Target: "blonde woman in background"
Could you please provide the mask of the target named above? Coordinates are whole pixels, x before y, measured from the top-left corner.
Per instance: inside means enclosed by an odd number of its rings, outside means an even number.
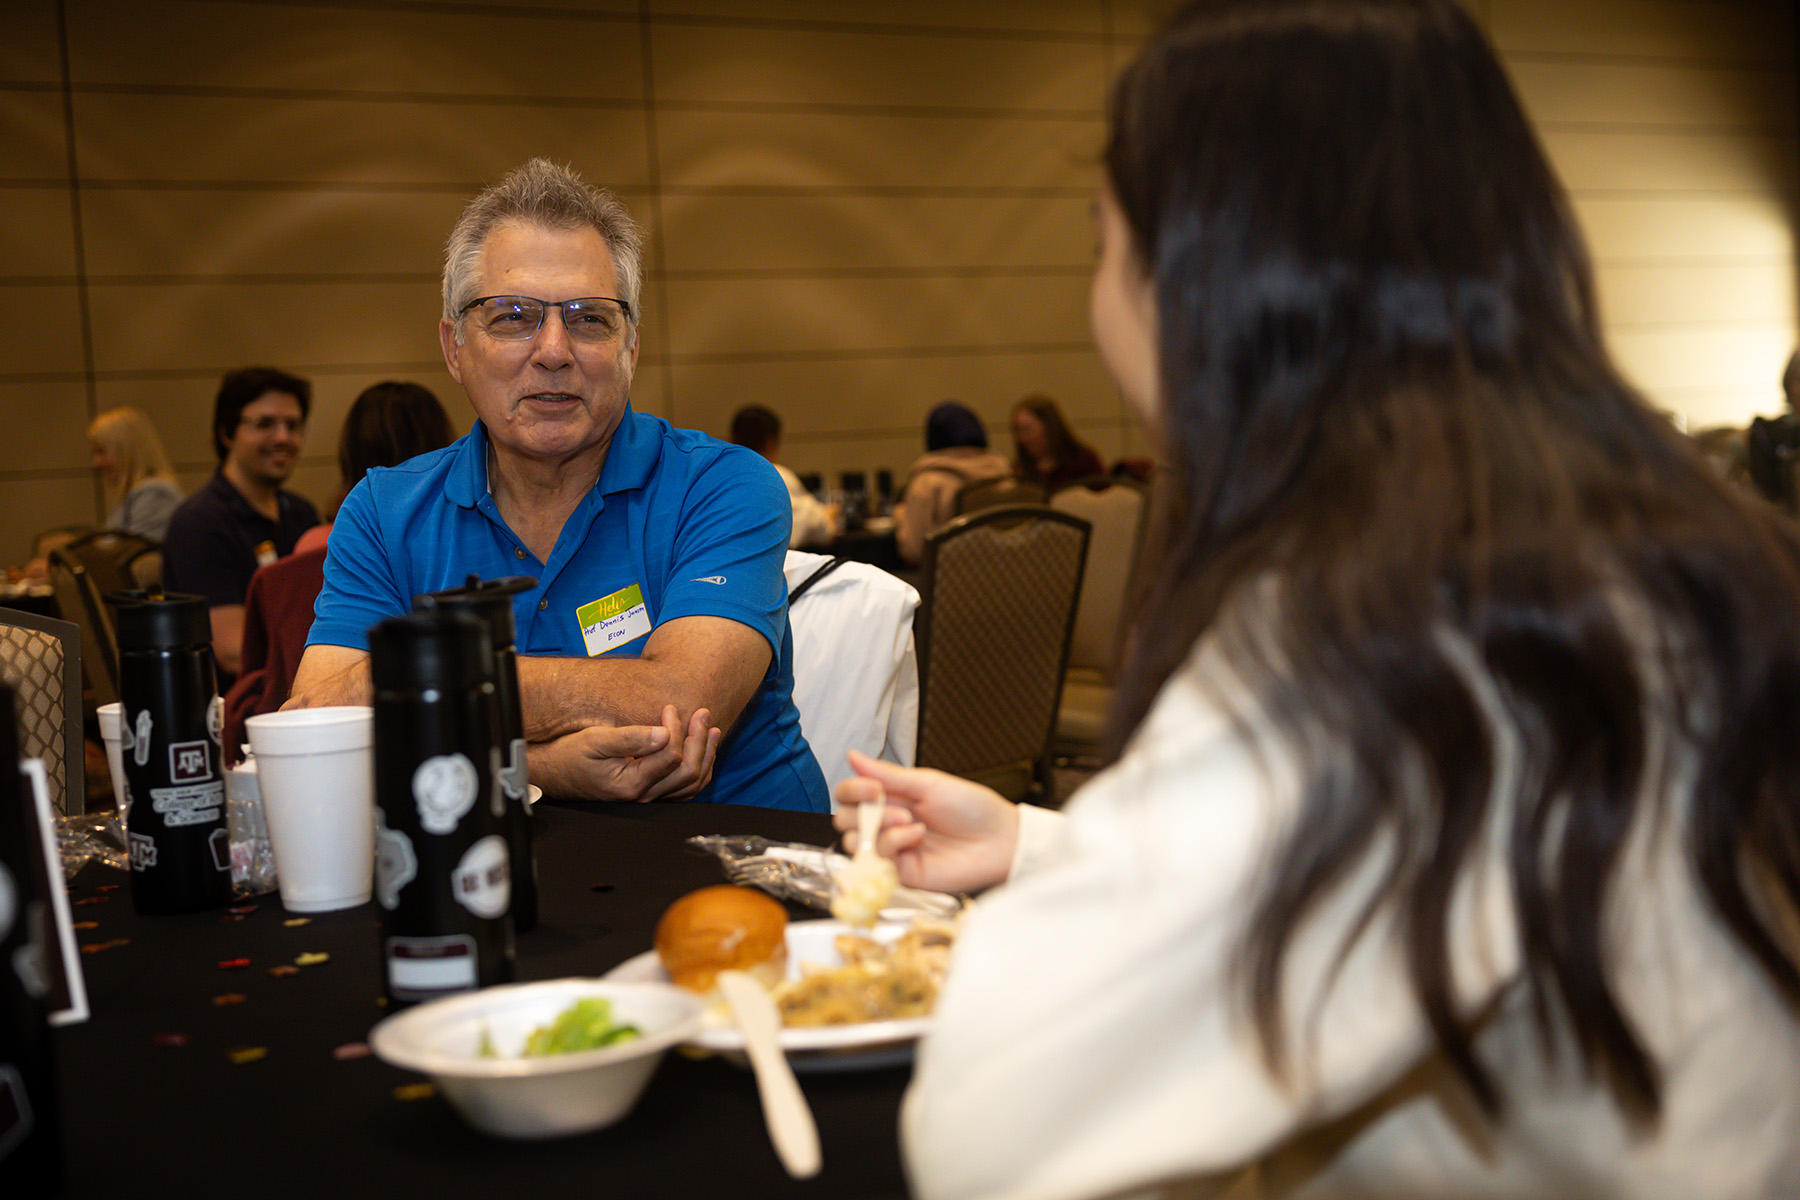
[[[184,497],[153,425],[143,413],[131,407],[117,407],[97,416],[86,431],[91,447],[91,466],[102,476],[108,507],[104,525],[162,542],[172,515]]]

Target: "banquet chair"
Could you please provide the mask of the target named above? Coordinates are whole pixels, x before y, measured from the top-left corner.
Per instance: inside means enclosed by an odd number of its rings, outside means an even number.
[[[1050,498],[1050,506],[1086,519],[1092,528],[1055,734],[1056,755],[1078,761],[1093,762],[1101,750],[1125,638],[1124,617],[1138,567],[1147,504],[1144,489],[1134,481],[1100,477],[1058,489]]]
[[[957,491],[954,500],[954,515],[963,515],[994,506],[1024,504],[1042,504],[1046,498],[1045,489],[1039,484],[1009,475],[965,483]]]
[[[122,530],[104,529],[88,533],[51,552],[49,559],[50,577],[62,617],[79,625],[85,649],[86,712],[118,699],[119,656],[111,606],[105,598],[115,592],[137,590],[160,582],[160,542]]]
[[[70,622],[0,607],[0,680],[14,690],[20,755],[43,760],[53,811],[60,816],[79,815],[85,811],[85,740],[83,731],[81,643],[78,626]]]
[[[1041,505],[1000,506],[956,519],[926,539],[921,606],[915,621],[920,676],[919,726],[916,762],[984,783],[1012,799],[1055,803],[1051,745],[1091,528],[1085,519]]]
[[[788,551],[784,568],[790,592],[789,618],[793,640],[793,696],[803,732],[834,795],[837,783],[853,775],[846,756],[849,749],[901,765],[913,765],[918,723],[919,675],[912,627],[920,596],[912,586],[876,566],[802,551]]]

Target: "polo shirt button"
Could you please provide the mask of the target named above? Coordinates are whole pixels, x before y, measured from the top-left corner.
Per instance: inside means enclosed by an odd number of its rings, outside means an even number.
[[[525,551],[521,548],[515,548],[515,554],[518,559],[524,559],[526,556]]]
[[[541,611],[546,610],[548,606],[548,602],[547,599],[541,599],[538,608]]]

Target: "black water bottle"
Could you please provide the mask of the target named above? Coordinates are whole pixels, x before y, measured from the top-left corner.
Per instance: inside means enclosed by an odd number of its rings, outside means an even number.
[[[113,608],[120,655],[121,754],[131,802],[127,826],[134,907],[144,914],[185,913],[223,906],[232,898],[232,874],[225,797],[225,773],[220,743],[222,705],[217,693],[208,605],[203,597],[169,593],[117,598]]]
[[[13,693],[0,684],[0,1180],[6,1181],[6,1195],[45,1196],[60,1194],[62,1171],[51,1030],[49,1024],[50,974],[57,951],[52,934],[54,919],[50,911],[50,888],[64,885],[60,877],[50,881],[35,821],[29,819],[19,769]]]
[[[465,613],[435,610],[384,620],[370,631],[377,812],[375,894],[381,913],[381,944],[387,995],[392,1004],[408,1004],[512,980],[514,960],[509,854],[505,835],[491,643],[484,622]]]
[[[513,595],[536,587],[537,579],[518,575],[485,582],[470,574],[464,587],[431,593],[415,598],[415,610],[436,609],[466,612],[486,623],[494,652],[493,675],[498,716],[499,745],[502,757],[501,784],[505,800],[505,835],[508,843],[512,886],[511,909],[516,933],[529,931],[538,924],[538,886],[528,804],[527,747],[519,685]]]

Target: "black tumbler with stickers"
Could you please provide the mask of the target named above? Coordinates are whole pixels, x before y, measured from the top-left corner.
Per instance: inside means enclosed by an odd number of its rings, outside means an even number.
[[[60,876],[50,882],[37,823],[27,815],[28,798],[20,775],[13,693],[0,684],[0,1176],[8,1196],[48,1196],[61,1194],[62,1162],[49,1010],[56,948],[48,888],[63,886]]]
[[[377,830],[374,893],[379,907],[384,981],[390,1005],[397,1007],[513,980],[514,930],[510,914],[511,881],[491,643],[485,622],[464,612],[430,608],[381,622],[370,631]]]
[[[512,596],[536,587],[536,578],[515,576],[486,581],[470,574],[464,587],[415,597],[415,610],[437,609],[466,612],[487,624],[494,655],[493,671],[502,762],[500,778],[506,809],[504,824],[508,844],[512,888],[511,909],[516,933],[534,929],[538,921],[538,885],[530,822],[527,752],[519,685],[515,619]]]
[[[119,651],[120,751],[131,802],[127,825],[134,908],[143,914],[178,914],[225,906],[232,898],[232,873],[225,796],[225,769],[220,745],[222,706],[217,691],[208,604],[200,595],[155,594],[111,596]]]

